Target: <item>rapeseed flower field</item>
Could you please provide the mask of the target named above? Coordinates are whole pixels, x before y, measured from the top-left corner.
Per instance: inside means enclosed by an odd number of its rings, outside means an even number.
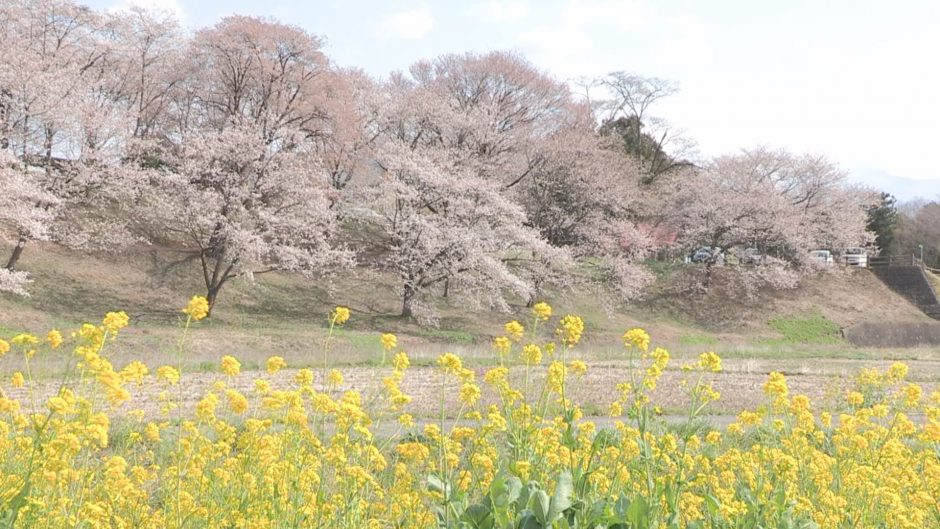
[[[122,312],[108,313],[100,324],[87,324],[71,332],[50,331],[43,337],[25,333],[0,339],[0,355],[15,355],[18,371],[2,374],[0,385],[0,528],[247,528],[475,528],[479,529],[594,528],[940,528],[940,391],[926,396],[920,386],[906,382],[908,367],[898,362],[885,371],[863,370],[837,410],[816,409],[806,396],[790,393],[784,374],[771,373],[764,386],[765,403],[720,429],[700,418],[720,396],[710,379],[723,368],[720,356],[708,351],[681,368],[687,401],[685,421],[667,424],[649,395],[673,359],[642,329],[628,329],[623,336],[626,365],[621,382],[610,389],[609,415],[599,427],[568,396],[590,367],[576,354],[586,326],[579,316],[565,315],[552,324],[552,308],[544,302],[534,305],[530,322],[510,321],[493,343],[494,364],[483,371],[469,370],[457,354],[443,353],[435,363],[440,402],[439,416],[416,418],[408,411],[411,397],[401,390],[411,362],[393,334],[381,335],[381,372],[370,391],[341,391],[342,372],[329,368],[329,338],[323,348],[323,369],[299,369],[289,384],[276,387],[261,373],[244,373],[237,357],[219,359],[218,379],[192,409],[184,408],[182,375],[188,331],[208,314],[207,300],[196,296],[185,306],[176,354],[153,366],[137,360],[117,367],[108,358],[129,318]],[[36,354],[68,357],[53,396],[40,396],[29,367]],[[146,378],[160,385],[158,412],[126,409],[133,393]],[[328,317],[330,333],[353,316],[339,306]],[[263,367],[269,375],[288,367],[283,357],[272,356]],[[255,375],[252,392],[239,391],[233,381]],[[459,409],[444,405],[456,391]],[[521,369],[521,376],[510,376],[510,365]]]

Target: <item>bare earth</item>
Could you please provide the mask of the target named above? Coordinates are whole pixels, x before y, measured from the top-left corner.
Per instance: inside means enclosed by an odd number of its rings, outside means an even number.
[[[765,402],[762,387],[770,370],[779,370],[786,374],[791,394],[807,394],[815,406],[837,407],[860,367],[875,367],[883,370],[891,364],[887,361],[824,360],[808,359],[790,362],[729,359],[724,362],[724,372],[704,375],[721,394],[721,399],[708,410],[720,423],[745,409],[754,409]],[[626,362],[595,362],[590,364],[586,374],[573,380],[568,388],[569,397],[582,406],[586,416],[604,416],[611,401],[616,398],[616,384],[631,380]],[[432,367],[412,367],[406,372],[402,389],[414,399],[404,410],[419,418],[438,417],[443,393],[446,414],[453,417],[460,408],[456,382],[450,381],[442,385],[440,372]],[[293,380],[297,370],[285,369],[273,375],[263,372],[244,372],[233,380],[219,373],[184,373],[182,380],[184,409],[189,409],[220,380],[251,396],[255,379],[268,380],[275,389],[296,387]],[[367,403],[374,398],[372,407],[380,415],[381,402],[375,392],[391,368],[354,366],[342,369],[344,384],[330,391],[336,395],[352,389],[361,392]],[[680,381],[699,375],[669,369],[662,377],[652,395],[653,403],[663,408],[667,414],[682,414],[689,401]],[[160,416],[160,392],[170,389],[171,400],[176,400],[178,388],[171,388],[150,376],[139,386],[130,387],[133,398],[116,412],[120,413],[141,408],[149,418]],[[940,360],[909,361],[911,380],[923,384],[926,395],[937,388],[940,381]],[[57,391],[59,384],[40,380],[32,390],[33,401],[40,402]],[[531,398],[536,399],[542,389],[541,379],[533,374],[528,382]],[[25,388],[11,389],[6,385],[6,395],[29,403],[30,397]],[[523,387],[525,367],[515,366],[510,370],[516,387]],[[482,405],[492,403],[496,397],[484,387]],[[485,368],[475,368],[476,377],[481,384]],[[318,381],[323,373],[316,370]],[[258,399],[252,398],[253,405],[258,405]]]

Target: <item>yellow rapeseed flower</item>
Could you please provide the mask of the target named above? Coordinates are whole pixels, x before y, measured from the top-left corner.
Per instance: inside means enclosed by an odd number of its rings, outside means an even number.
[[[493,341],[493,348],[501,355],[506,355],[509,353],[511,346],[511,342],[509,338],[504,336],[498,336]]]
[[[534,344],[528,344],[523,347],[522,357],[526,364],[533,365],[541,363],[542,357],[542,350],[538,345]]]
[[[104,318],[102,323],[103,327],[109,331],[112,335],[124,328],[129,324],[129,318],[125,311],[120,311],[118,312],[108,312]]]
[[[628,348],[632,347],[636,347],[643,352],[647,352],[650,344],[650,336],[643,328],[634,328],[627,331],[623,336],[624,345]]]
[[[0,339],[0,357],[4,356],[10,349],[10,344],[6,341],[2,339]]]
[[[35,336],[27,333],[22,333],[12,337],[11,341],[13,344],[22,346],[27,345],[34,345],[39,343],[39,339]]]
[[[21,372],[17,371],[12,376],[11,384],[15,388],[22,388],[25,384],[25,377]]]
[[[409,428],[414,426],[414,420],[411,414],[404,413],[398,416],[398,422],[404,427]]]
[[[327,379],[328,383],[332,386],[338,386],[342,384],[344,379],[340,371],[335,369],[334,369],[329,372]]]
[[[480,397],[481,391],[477,385],[470,382],[464,383],[460,391],[460,398],[461,402],[468,406],[474,405]]]
[[[160,440],[160,426],[153,422],[149,422],[145,427],[144,432],[144,437],[149,441],[154,442]]]
[[[226,390],[226,396],[228,404],[233,413],[242,414],[248,410],[249,404],[247,398],[239,392],[233,389]]]
[[[566,367],[560,362],[555,361],[549,365],[546,377],[546,386],[552,391],[559,394],[561,393],[566,375]]]
[[[458,375],[463,370],[461,359],[456,355],[452,353],[444,353],[437,359],[437,365],[442,368],[445,372]]]
[[[63,414],[68,413],[70,409],[70,405],[64,398],[56,396],[49,398],[47,402],[47,406],[49,410],[55,413]]]
[[[915,384],[909,384],[904,388],[905,402],[908,406],[916,406],[919,402],[921,398],[922,394],[922,389],[919,385]]]
[[[763,388],[767,395],[780,399],[788,397],[788,389],[785,377],[781,372],[771,372],[763,387]]]
[[[391,351],[397,347],[397,338],[395,334],[387,333],[381,334],[380,340],[382,344],[383,349],[387,351]]]
[[[898,382],[905,379],[908,373],[909,369],[907,365],[901,362],[894,362],[890,367],[887,373],[888,379],[894,382]]]
[[[350,317],[350,311],[347,307],[337,306],[331,314],[330,319],[331,322],[338,325],[342,325],[348,321]]]
[[[270,374],[275,374],[286,366],[286,361],[282,357],[278,356],[272,356],[267,359],[266,364],[266,371]]]
[[[158,378],[159,379],[166,382],[170,384],[175,384],[179,382],[180,377],[180,373],[176,368],[166,365],[168,366],[163,366],[157,369],[156,373]]]
[[[52,349],[58,348],[63,342],[63,337],[60,331],[53,329],[48,332],[47,337],[47,341]]]
[[[552,313],[552,307],[548,304],[544,302],[538,302],[533,305],[532,310],[533,314],[539,319],[543,321],[547,320],[551,317]]]
[[[309,386],[313,384],[314,380],[314,372],[310,369],[305,368],[299,370],[295,376],[295,382],[302,386]]]
[[[392,360],[392,365],[394,369],[399,371],[403,371],[409,367],[410,363],[408,356],[405,352],[401,351],[394,356]]]
[[[504,329],[507,334],[512,340],[517,342],[523,338],[524,332],[524,326],[517,321],[513,320],[505,324]]]
[[[237,376],[240,372],[241,363],[235,358],[228,355],[224,355],[221,361],[220,367],[222,372],[227,375],[231,377]]]
[[[577,375],[582,375],[586,373],[587,367],[586,363],[580,360],[575,360],[570,362],[569,366],[572,374]]]
[[[710,352],[700,353],[698,366],[702,369],[714,372],[719,372],[722,370],[721,359],[715,352]]]
[[[567,315],[560,321],[556,330],[556,334],[561,342],[569,348],[574,346],[579,342],[584,329],[584,325],[583,321],[579,316],[571,315]]]
[[[209,310],[209,304],[207,298],[203,296],[193,296],[187,304],[187,306],[181,311],[186,314],[194,321],[199,321],[207,317]]]
[[[864,401],[864,396],[861,392],[855,391],[850,391],[847,396],[847,400],[848,404],[852,406],[857,407],[862,405]]]

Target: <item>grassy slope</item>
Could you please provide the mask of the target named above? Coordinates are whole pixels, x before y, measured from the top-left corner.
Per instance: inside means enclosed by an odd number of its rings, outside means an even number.
[[[398,332],[402,346],[420,363],[426,363],[446,349],[483,362],[490,357],[488,341],[509,318],[528,319],[524,306],[515,306],[513,315],[469,308],[457,299],[438,299],[436,325],[411,323],[396,317],[398,302],[394,280],[381,274],[363,272],[318,280],[273,274],[258,278],[256,282],[235,281],[223,291],[212,320],[193,331],[188,364],[194,368],[211,369],[222,354],[236,354],[250,369],[272,354],[282,354],[293,366],[320,365],[327,313],[337,304],[351,307],[354,319],[335,335],[329,363],[361,363],[375,360],[379,348],[377,332]],[[917,309],[895,295],[863,269],[808,279],[798,290],[766,293],[757,299],[745,299],[716,287],[711,296],[657,295],[610,312],[601,307],[593,295],[576,293],[548,296],[557,314],[572,313],[583,315],[587,325],[587,353],[599,361],[619,356],[619,337],[625,328],[640,325],[649,329],[655,340],[682,356],[712,348],[737,358],[880,357],[884,352],[855,350],[834,336],[815,337],[816,328],[829,322],[839,327],[874,318],[916,322],[925,318]],[[167,249],[141,248],[123,255],[94,257],[68,253],[54,246],[29,246],[20,265],[35,278],[28,300],[0,294],[0,337],[24,328],[38,332],[51,327],[71,328],[85,321],[96,321],[109,310],[127,310],[134,324],[124,335],[115,363],[132,358],[160,358],[173,347],[178,331],[178,309],[192,293],[202,293],[197,266],[190,261],[169,265],[177,256]],[[671,284],[682,270],[659,270],[662,284]]]

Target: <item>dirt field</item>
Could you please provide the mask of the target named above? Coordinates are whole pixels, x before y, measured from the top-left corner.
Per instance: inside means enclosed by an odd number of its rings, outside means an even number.
[[[709,408],[708,413],[719,419],[733,416],[745,409],[754,409],[765,403],[762,386],[769,372],[775,370],[785,373],[792,394],[806,394],[815,405],[837,409],[855,374],[863,367],[888,368],[890,361],[813,359],[776,361],[772,360],[731,359],[724,361],[724,372],[705,375],[721,394],[720,400]],[[568,396],[581,405],[587,417],[604,417],[615,392],[617,383],[630,380],[626,362],[590,362],[587,374],[571,382]],[[448,415],[454,415],[461,406],[456,398],[457,388],[452,382],[442,388],[439,372],[432,366],[414,366],[407,371],[402,389],[414,399],[405,410],[418,418],[430,418],[438,416],[442,392]],[[285,369],[273,375],[262,372],[245,372],[233,380],[219,373],[185,373],[182,379],[184,408],[190,409],[219,379],[249,395],[253,394],[253,383],[256,378],[267,380],[276,388],[292,388],[296,369]],[[337,395],[348,390],[360,391],[366,400],[379,397],[375,392],[391,369],[367,366],[348,366],[340,370],[345,378],[343,384],[331,391]],[[688,404],[687,397],[679,382],[690,375],[677,369],[670,369],[665,372],[652,396],[652,401],[670,415],[681,415]],[[144,410],[148,417],[159,417],[160,393],[169,387],[149,377],[142,385],[129,387],[134,399],[120,408],[124,412],[136,409]],[[926,395],[940,386],[940,359],[908,361],[911,380],[922,384]],[[60,387],[54,381],[44,381],[34,388],[33,398],[43,401]],[[530,383],[531,398],[537,398],[542,386],[540,377],[532,376]],[[513,366],[511,374],[521,388],[524,366]],[[8,396],[29,400],[25,389],[7,389]],[[483,404],[492,403],[495,396],[484,387]],[[478,367],[473,370],[481,380],[486,368]],[[175,401],[177,391],[175,387],[169,392]],[[319,381],[323,370],[315,370]],[[258,405],[257,398],[252,398],[253,405]]]

